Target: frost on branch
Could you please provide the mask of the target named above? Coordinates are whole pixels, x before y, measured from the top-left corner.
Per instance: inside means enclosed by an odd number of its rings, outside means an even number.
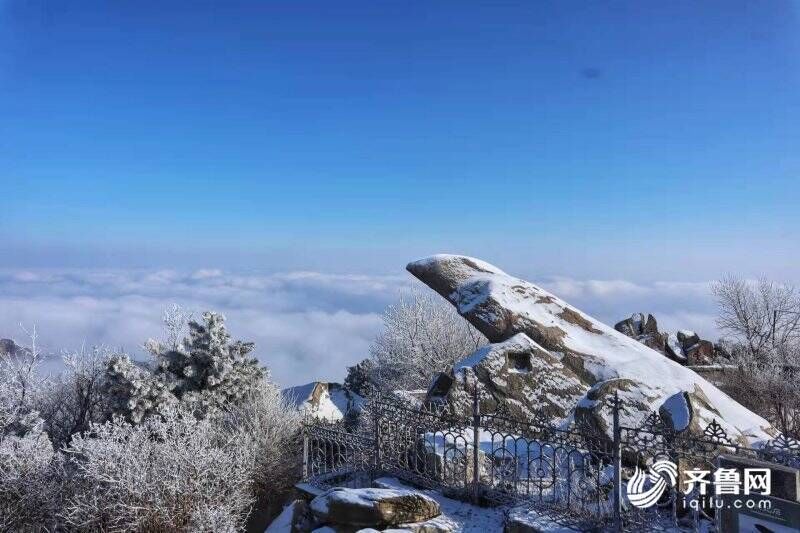
[[[397,303],[388,307],[383,316],[384,328],[378,335],[370,347],[370,353],[374,361],[374,373],[372,378],[382,390],[427,388],[431,380],[437,373],[442,372],[487,342],[486,338],[456,312],[445,300],[434,294],[421,293],[415,290],[401,296]]]
[[[48,435],[43,431],[43,421],[35,407],[41,383],[35,375],[40,362],[40,355],[36,345],[35,328],[30,335],[31,341],[30,349],[21,350],[18,355],[0,355],[0,531],[25,530],[45,525],[54,495],[50,482],[52,472],[51,468],[54,451]]]
[[[225,327],[223,315],[207,311],[202,317],[202,322],[188,321],[189,335],[180,342],[169,341],[165,344],[151,339],[144,345],[155,359],[152,372],[146,368],[135,363],[126,355],[112,357],[107,368],[107,389],[111,400],[112,412],[123,415],[130,421],[137,423],[149,414],[156,412],[164,405],[180,402],[195,412],[196,416],[204,416],[229,406],[241,403],[247,396],[267,375],[256,359],[250,355],[255,346],[252,342],[232,341]]]
[[[214,530],[233,531],[241,528],[252,504],[253,447],[240,445],[241,433],[232,428],[225,428],[209,419],[197,419],[192,412],[179,405],[162,406],[160,416],[148,416],[135,426],[118,417],[102,425],[94,425],[90,433],[75,436],[66,452],[73,457],[75,472],[71,481],[70,494],[61,512],[61,521],[70,528],[95,531],[184,531],[213,518]]]
[[[123,354],[111,357],[107,365],[105,389],[110,408],[113,413],[122,415],[130,421],[138,423],[147,415],[157,412],[161,406],[172,404],[178,401],[171,392],[172,386],[164,379],[135,364],[128,356]]]
[[[254,357],[250,356],[255,346],[252,342],[232,341],[224,325],[225,316],[212,312],[202,314],[203,322],[189,321],[189,336],[176,346],[162,346],[159,342],[149,341],[146,346],[157,360],[156,374],[164,377],[170,385],[170,390],[178,399],[191,405],[201,413],[217,410],[223,405],[240,403],[254,386],[265,377],[265,372]]]
[[[296,450],[301,446],[298,442],[302,414],[287,400],[273,383],[264,380],[250,391],[242,403],[228,407],[223,421],[239,435],[239,446],[247,447],[251,450],[250,455],[253,459],[253,478],[256,491],[259,496],[269,493],[272,497],[283,495],[292,489],[299,472],[299,457]]]

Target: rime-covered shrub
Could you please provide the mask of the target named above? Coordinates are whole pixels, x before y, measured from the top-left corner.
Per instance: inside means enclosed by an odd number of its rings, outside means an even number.
[[[192,412],[179,405],[164,405],[159,415],[146,416],[139,424],[132,424],[119,417],[102,425],[93,425],[90,433],[74,436],[67,451],[74,470],[60,516],[61,521],[70,528],[97,531],[196,531],[211,518],[220,531],[233,531],[242,527],[253,502],[253,468],[252,446],[241,446],[242,434],[235,428],[196,418]]]
[[[123,354],[113,356],[108,360],[104,385],[105,400],[111,413],[123,416],[131,422],[138,423],[145,417],[158,412],[161,407],[177,403],[177,398],[170,392],[174,385],[167,380],[165,376],[155,374],[131,361],[129,356]]]
[[[299,411],[290,404],[273,383],[265,380],[251,390],[243,401],[228,408],[222,422],[240,436],[239,445],[249,447],[249,455],[254,459],[253,470],[254,489],[258,497],[278,498],[286,494],[298,480],[299,472],[298,441],[301,418]]]
[[[43,422],[34,411],[16,421],[15,431],[0,434],[0,531],[18,531],[43,526],[51,522],[54,502],[56,496],[56,487],[52,463],[54,456],[54,450],[47,435],[42,429]]]
[[[763,278],[755,282],[729,276],[711,285],[719,307],[717,325],[730,338],[726,344],[735,368],[725,373],[724,388],[733,398],[764,417],[783,433],[794,438],[800,438],[800,337],[800,288],[788,283],[779,284]]]
[[[22,351],[18,357],[0,356],[0,531],[13,531],[45,527],[51,519],[56,492],[51,484],[54,451],[48,436],[43,430],[43,421],[35,408],[40,390],[40,384],[36,377],[36,370],[39,364],[39,353],[35,347],[35,332],[32,338],[31,349]]]
[[[43,390],[39,396],[38,409],[45,422],[45,428],[55,448],[59,448],[68,442],[72,435],[88,430],[91,423],[103,422],[108,414],[108,399],[104,389],[106,385],[106,372],[111,358],[116,356],[103,347],[95,347],[90,350],[68,353],[63,356],[65,368],[61,374],[43,384]]]

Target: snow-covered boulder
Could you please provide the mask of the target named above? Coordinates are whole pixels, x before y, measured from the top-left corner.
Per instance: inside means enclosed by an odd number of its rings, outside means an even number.
[[[337,383],[312,382],[304,385],[284,389],[282,393],[297,409],[307,416],[333,422],[341,420],[351,415],[359,413],[363,406],[365,399]]]
[[[370,527],[394,526],[409,523],[423,522],[439,515],[441,511],[438,503],[433,498],[416,491],[404,489],[366,488],[357,489],[345,488],[334,488],[315,498],[310,505],[311,510],[320,523]]]
[[[661,352],[665,351],[666,334],[660,332],[658,326],[656,318],[651,314],[644,315],[643,313],[635,313],[629,318],[621,321],[614,325],[614,329],[629,337],[633,338],[649,347]]]
[[[598,382],[587,393],[576,405],[574,413],[576,423],[594,432],[601,443],[608,445],[613,439],[613,428],[612,424],[613,408],[613,398],[618,397],[622,402],[620,416],[621,423],[628,427],[634,427],[641,421],[643,413],[648,413],[658,409],[660,403],[661,391],[645,382],[627,378],[615,378]]]
[[[653,349],[682,364],[689,366],[706,366],[714,363],[721,359],[729,359],[729,355],[723,346],[701,339],[696,332],[688,330],[680,330],[674,333],[664,332],[659,332],[656,318],[652,314],[635,313],[630,317],[619,322],[613,326],[615,330]]]
[[[472,387],[471,376],[477,376],[482,412],[493,412],[502,402],[508,409],[511,416],[522,418],[531,413],[538,413],[550,419],[562,420],[567,418],[575,404],[589,388],[584,381],[556,357],[545,350],[522,332],[505,341],[484,346],[456,365],[452,374],[439,375],[429,392],[428,399],[446,398],[453,402],[461,400],[470,403],[464,390],[465,377],[468,381],[468,388]]]
[[[775,432],[768,422],[736,402],[712,384],[691,370],[595,319],[538,286],[507,274],[491,264],[469,257],[453,255],[437,255],[408,264],[407,268],[412,274],[450,301],[456,309],[493,343],[503,342],[522,332],[566,366],[588,386],[595,386],[608,380],[627,379],[634,387],[629,393],[638,396],[633,414],[642,420],[653,410],[657,411],[668,398],[679,392],[702,393],[707,402],[690,415],[703,420],[718,415],[720,424],[730,437],[750,442],[770,438]],[[596,401],[586,396],[588,402]]]

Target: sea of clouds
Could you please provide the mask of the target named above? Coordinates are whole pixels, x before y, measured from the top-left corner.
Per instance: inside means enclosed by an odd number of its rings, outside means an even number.
[[[346,275],[315,272],[247,273],[205,269],[191,272],[131,270],[15,270],[0,272],[0,337],[11,337],[24,344],[26,340],[21,325],[30,330],[34,324],[39,334],[39,344],[56,359],[61,351],[101,344],[124,350],[140,358],[146,357],[142,344],[149,338],[162,337],[162,310],[175,302],[198,317],[205,309],[225,313],[232,337],[256,342],[258,358],[271,369],[273,377],[284,387],[316,380],[342,380],[346,367],[368,356],[370,342],[381,329],[381,312],[415,283],[409,275]],[[661,330],[694,329],[707,338],[717,339],[714,321],[715,306],[707,283],[607,281],[554,278],[535,281],[543,287],[610,325],[636,311],[651,312],[658,318]]]

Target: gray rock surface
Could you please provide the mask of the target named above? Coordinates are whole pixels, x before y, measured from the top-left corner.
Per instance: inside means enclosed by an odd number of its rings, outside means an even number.
[[[429,390],[428,401],[446,397],[453,403],[463,399],[466,403],[462,410],[464,415],[470,412],[471,404],[464,384],[467,379],[467,388],[471,391],[477,377],[480,394],[481,413],[493,412],[503,403],[509,410],[509,415],[521,419],[534,412],[550,420],[563,420],[569,415],[575,404],[589,388],[580,377],[557,358],[530,339],[526,334],[520,333],[503,342],[495,343],[481,348],[459,363],[451,373],[440,375]]]
[[[614,326],[615,330],[665,355],[675,361],[688,366],[704,366],[718,363],[723,360],[727,360],[731,357],[722,346],[700,338],[696,332],[688,330],[680,330],[673,333],[659,331],[656,318],[651,314],[635,313],[630,317],[619,322]]]
[[[487,348],[488,352],[507,353],[502,346],[496,346],[522,332],[537,346],[528,353],[542,357],[542,367],[551,367],[555,376],[577,376],[588,393],[573,406],[582,409],[584,419],[600,416],[604,423],[597,426],[609,427],[610,419],[604,407],[606,391],[623,386],[630,412],[626,412],[626,425],[641,423],[651,412],[659,410],[666,400],[679,392],[700,393],[704,399],[689,416],[698,420],[708,420],[719,417],[719,422],[729,436],[750,442],[768,439],[776,433],[767,421],[745,408],[693,371],[582,312],[556,296],[529,282],[509,275],[496,267],[478,259],[454,255],[437,255],[408,264],[407,268],[412,274],[451,302],[459,312],[495,345]],[[658,328],[654,320],[643,318],[639,331],[651,333]],[[503,391],[489,379],[482,379],[482,384]],[[528,400],[521,398],[513,398],[522,404]],[[567,375],[556,362],[568,370]],[[686,339],[692,339],[692,335],[682,335]]]
[[[310,505],[311,510],[320,523],[367,527],[394,526],[409,523],[423,522],[434,518],[441,513],[439,505],[434,499],[415,491],[399,489],[365,488],[359,489],[335,488],[315,498]]]

